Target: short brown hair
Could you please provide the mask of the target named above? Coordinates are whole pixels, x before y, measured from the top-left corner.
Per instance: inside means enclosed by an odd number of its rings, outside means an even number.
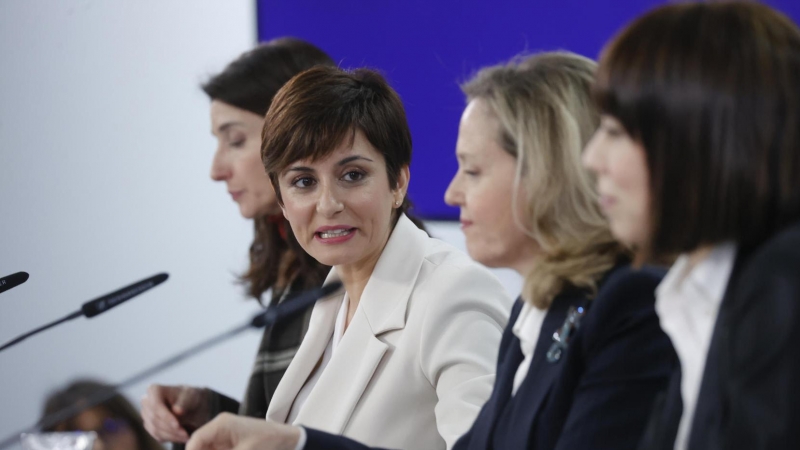
[[[548,52],[526,57],[519,57],[506,64],[485,68],[461,87],[469,100],[480,99],[488,104],[500,125],[500,132],[496,139],[517,161],[516,184],[520,186],[527,200],[519,224],[542,249],[542,255],[530,273],[524,274],[523,298],[541,309],[546,309],[556,295],[569,285],[596,292],[598,281],[626,252],[614,239],[599,207],[597,190],[591,174],[582,166],[581,151],[599,125],[599,113],[591,98],[591,88],[594,78],[595,63],[587,58],[568,52]]]
[[[702,4],[675,4],[661,7],[636,20],[611,41],[601,56],[594,96],[604,112],[617,118],[632,137],[644,146],[650,177],[653,231],[647,257],[656,257],[690,251],[698,247],[733,240],[745,246],[756,245],[800,217],[800,191],[797,178],[800,174],[800,31],[790,19],[768,7],[757,3],[734,2]]]
[[[411,164],[412,140],[403,105],[398,95],[378,72],[368,69],[358,69],[352,72],[332,67],[319,66],[306,71],[295,77],[278,92],[267,114],[262,134],[262,160],[273,184],[280,203],[282,199],[278,178],[279,173],[295,161],[306,159],[316,160],[327,156],[346,139],[354,139],[356,130],[360,130],[372,146],[380,152],[385,160],[390,189],[396,188],[401,169]],[[405,212],[410,205],[407,196],[398,212]]]

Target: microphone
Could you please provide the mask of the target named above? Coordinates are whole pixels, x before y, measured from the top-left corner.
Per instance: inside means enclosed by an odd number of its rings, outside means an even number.
[[[245,323],[199,343],[151,367],[146,369],[111,387],[96,393],[78,403],[62,409],[44,417],[35,424],[25,429],[13,433],[0,442],[0,450],[7,448],[14,444],[22,433],[29,433],[50,428],[110,399],[119,392],[207,349],[217,345],[251,328],[257,329],[272,325],[300,313],[320,299],[327,297],[337,291],[343,284],[339,281],[333,281],[319,288],[303,292],[291,297],[277,305],[271,306],[264,311],[259,313]]]
[[[161,273],[122,288],[93,300],[87,302],[82,305],[80,310],[74,312],[62,318],[35,329],[13,339],[0,347],[0,352],[19,343],[27,338],[60,324],[81,316],[92,318],[162,283],[167,280],[169,274]]]
[[[0,279],[0,293],[4,292],[22,284],[26,282],[29,277],[29,273],[21,271],[7,276]]]

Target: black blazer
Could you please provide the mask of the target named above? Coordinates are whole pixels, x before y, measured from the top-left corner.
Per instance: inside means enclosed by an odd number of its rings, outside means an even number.
[[[800,224],[795,224],[755,249],[740,249],[723,299],[713,333],[688,442],[689,450],[748,450],[800,448]],[[650,450],[673,450],[682,411],[680,384],[680,370],[676,370],[667,392],[657,403],[640,448]]]
[[[522,306],[521,300],[515,305],[501,342],[495,384],[490,398],[483,407],[471,429],[456,444],[453,450],[491,449],[504,450],[527,449],[635,449],[643,431],[656,394],[663,390],[676,364],[676,357],[667,336],[661,331],[654,309],[654,291],[663,276],[663,271],[648,269],[634,271],[627,265],[619,265],[606,276],[595,299],[590,301],[584,291],[569,289],[555,298],[545,318],[528,374],[514,397],[510,396],[515,373],[523,359],[518,338],[511,331]],[[564,324],[569,309],[574,306],[588,309],[559,359],[551,363],[546,356],[553,343],[553,334]],[[306,450],[323,449],[355,450],[368,448],[348,439],[308,429]]]

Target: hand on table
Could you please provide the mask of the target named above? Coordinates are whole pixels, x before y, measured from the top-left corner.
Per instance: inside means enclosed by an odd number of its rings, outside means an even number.
[[[189,441],[186,450],[290,450],[294,450],[300,438],[300,429],[294,426],[276,423],[254,418],[233,415],[228,413],[222,413],[213,420],[195,432]]]
[[[141,413],[145,428],[153,437],[162,442],[186,442],[189,438],[189,433],[201,427],[210,420],[209,390],[187,386],[173,386],[151,385],[141,402],[142,406]]]

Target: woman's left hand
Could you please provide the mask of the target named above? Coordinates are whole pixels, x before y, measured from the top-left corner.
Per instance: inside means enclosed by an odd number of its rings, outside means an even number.
[[[193,433],[187,444],[186,450],[249,450],[253,449],[266,450],[294,450],[300,438],[300,429],[293,426],[248,417],[238,416],[228,413],[223,413]]]

